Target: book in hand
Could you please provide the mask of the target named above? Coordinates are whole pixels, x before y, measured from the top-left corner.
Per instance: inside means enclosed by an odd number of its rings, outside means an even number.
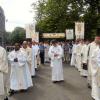
[[[87,64],[85,63],[83,63],[83,68],[84,70],[88,70]]]
[[[15,57],[14,62],[18,62],[18,58],[16,58]]]

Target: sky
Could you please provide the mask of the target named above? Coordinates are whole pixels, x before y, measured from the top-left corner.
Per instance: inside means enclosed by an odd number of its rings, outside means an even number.
[[[15,27],[25,27],[26,24],[33,23],[35,19],[34,20],[35,13],[32,9],[31,5],[34,1],[35,4],[37,0],[0,0],[0,5],[4,10],[5,15],[6,19],[6,31],[10,31],[10,32],[14,30]]]

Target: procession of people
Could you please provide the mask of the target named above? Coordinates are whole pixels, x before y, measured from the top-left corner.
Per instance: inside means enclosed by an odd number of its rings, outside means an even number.
[[[30,88],[35,86],[34,85],[32,81],[32,78],[36,78],[35,76],[37,75],[37,71],[39,68],[40,67],[47,63],[49,64],[52,70],[51,75],[52,75],[51,80],[54,83],[64,82],[63,63],[67,63],[70,67],[73,66],[77,69],[82,77],[87,78],[87,88],[91,88],[91,97],[95,100],[100,100],[100,37],[98,36],[96,36],[94,41],[85,40],[81,39],[77,39],[76,41],[72,41],[58,42],[57,40],[53,40],[49,42],[42,42],[38,43],[35,41],[30,42],[28,41],[23,41],[23,43],[22,44],[18,43],[15,43],[14,48],[15,49],[8,53],[7,53],[5,49],[1,47],[0,48],[0,96],[0,100],[8,100],[8,97],[13,95],[15,93],[21,91],[26,91]],[[3,80],[5,79],[5,75],[7,74],[10,73],[10,75],[9,79]],[[9,86],[7,86],[7,80],[11,81]],[[10,72],[9,70],[10,68]]]
[[[98,37],[95,37],[95,40],[91,42],[88,40],[76,40],[75,44],[73,45],[72,54],[71,62],[71,66],[75,66],[75,68],[79,71],[80,75],[81,76],[87,78],[87,84],[89,89],[90,87],[91,91],[91,96],[93,100],[100,100],[100,36],[96,36]]]

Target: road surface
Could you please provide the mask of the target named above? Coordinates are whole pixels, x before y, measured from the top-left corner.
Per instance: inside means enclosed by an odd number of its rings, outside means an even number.
[[[23,92],[17,93],[10,98],[10,100],[92,100],[91,95],[91,90],[87,88],[87,80],[79,75],[79,73],[75,68],[70,66],[66,64],[64,64],[64,76],[65,82],[57,83],[52,83],[51,78],[51,69],[49,65],[41,66],[37,72],[37,76],[34,78],[33,79],[34,87],[29,89],[27,92]]]

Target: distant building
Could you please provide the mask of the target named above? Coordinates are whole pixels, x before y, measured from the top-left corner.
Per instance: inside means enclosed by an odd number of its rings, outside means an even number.
[[[5,17],[3,9],[0,7],[0,45],[4,45],[4,41],[5,31]]]

